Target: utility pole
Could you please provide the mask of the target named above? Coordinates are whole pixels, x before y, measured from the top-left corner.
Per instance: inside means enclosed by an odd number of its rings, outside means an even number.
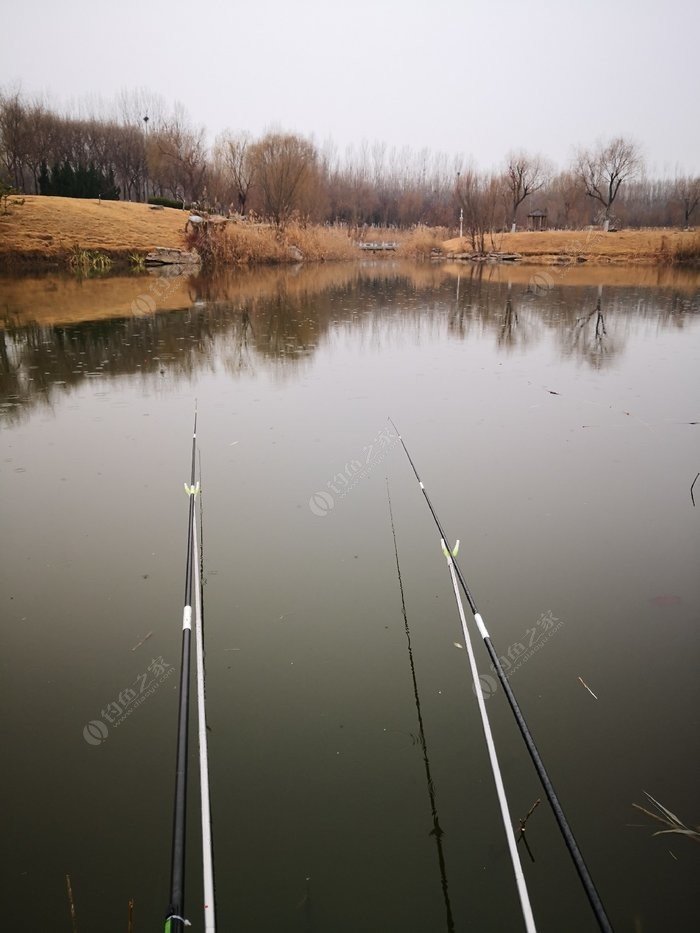
[[[460,225],[459,232],[460,240],[463,236],[463,207],[460,207]],[[459,196],[459,185],[461,173],[459,170],[457,173],[457,183],[456,187],[458,198]]]

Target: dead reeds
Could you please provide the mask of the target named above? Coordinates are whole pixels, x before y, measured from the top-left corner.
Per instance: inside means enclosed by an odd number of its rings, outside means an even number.
[[[670,834],[676,834],[685,836],[695,842],[700,842],[700,828],[692,828],[683,823],[678,817],[658,801],[645,791],[644,794],[655,808],[657,812],[653,812],[640,805],[633,803],[632,806],[653,820],[665,826],[667,828],[658,830],[652,835],[656,836]]]
[[[197,251],[206,266],[229,265],[293,264],[299,262],[340,261],[358,258],[357,246],[349,239],[346,229],[342,228],[291,223],[280,229],[272,225],[230,222],[223,227],[216,229],[193,230],[187,234],[187,247]]]
[[[700,232],[695,231],[684,235],[671,246],[667,246],[665,251],[659,255],[662,261],[678,264],[700,264]]]

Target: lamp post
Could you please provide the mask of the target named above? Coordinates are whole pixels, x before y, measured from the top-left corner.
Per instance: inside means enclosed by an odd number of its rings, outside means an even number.
[[[148,129],[149,117],[146,113],[143,118],[145,130],[145,169],[144,192],[144,199],[147,204],[148,202]]]

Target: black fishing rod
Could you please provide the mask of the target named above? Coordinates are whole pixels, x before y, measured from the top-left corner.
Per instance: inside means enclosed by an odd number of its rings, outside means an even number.
[[[195,484],[196,442],[197,438],[197,408],[195,402],[194,424],[192,440],[191,471],[190,484],[185,483],[185,490],[189,499],[189,505],[182,634],[181,671],[179,698],[176,765],[171,864],[170,900],[165,921],[164,933],[181,933],[189,923],[184,916],[187,776],[189,717],[190,660],[193,595],[193,563],[196,558],[194,546],[195,499],[200,484]]]
[[[453,553],[453,548],[445,532],[406,445],[393,420],[388,419],[399,438],[442,539],[451,556],[451,561],[480,633],[504,691],[545,793],[598,923],[599,929],[605,933],[612,933],[613,929],[596,888],[562,808],[519,706],[469,587]]]
[[[387,494],[401,602],[412,680],[419,731],[419,739],[422,752],[433,824],[431,832],[435,839],[445,908],[447,933],[454,933],[455,928],[448,888],[448,882],[442,840],[444,832],[440,826],[437,807],[435,789],[432,777],[422,715],[421,704],[416,675],[410,631],[407,615],[402,577],[400,567],[395,527],[388,478],[387,479]]]

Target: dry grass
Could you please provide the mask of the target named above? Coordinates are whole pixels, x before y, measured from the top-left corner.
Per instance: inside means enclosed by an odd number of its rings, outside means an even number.
[[[678,247],[683,243],[687,243],[693,235],[679,230],[655,229],[626,230],[615,233],[603,233],[600,228],[579,231],[560,231],[501,233],[494,236],[495,248],[504,252],[515,252],[532,262],[544,263],[575,262],[580,258],[590,262],[606,263],[628,263],[673,261]],[[471,245],[467,237],[446,240],[441,246],[447,254],[470,251]]]
[[[442,248],[447,234],[447,228],[429,227],[420,225],[404,233],[398,242],[400,255],[418,259],[424,259],[429,258],[433,250]],[[388,235],[387,239],[398,239]]]
[[[684,233],[681,237],[668,245],[668,262],[675,263],[687,264],[691,263],[695,264],[700,263],[700,232],[695,231]]]
[[[105,253],[113,257],[126,257],[133,252],[146,252],[157,246],[180,248],[184,245],[184,230],[187,214],[173,209],[153,210],[144,204],[114,201],[99,202],[89,199],[75,199],[55,197],[25,196],[23,204],[15,203],[20,199],[10,198],[9,214],[0,214],[0,260],[13,256],[40,259],[66,260],[76,245],[85,251]]]
[[[197,229],[187,236],[188,248],[197,250],[207,265],[239,265],[293,263],[301,261],[324,261],[358,259],[358,250],[343,229],[320,226],[306,226],[291,224],[281,230],[266,224],[231,223],[211,233]]]
[[[8,264],[13,260],[67,263],[76,246],[83,251],[126,261],[132,254],[143,254],[156,247],[181,248],[186,246],[184,228],[188,213],[168,208],[157,210],[138,203],[31,196],[9,199],[9,213],[0,215],[0,264]],[[353,239],[359,233],[366,240],[389,240],[399,242],[399,255],[412,258],[426,258],[434,247],[441,247],[447,254],[471,250],[468,238],[445,240],[445,229],[420,227],[405,231],[365,228],[359,231],[333,227],[290,225],[281,233],[271,226],[231,222],[225,226],[226,237],[214,247],[222,261],[233,264],[294,263],[297,254],[289,247],[296,247],[306,261],[353,259],[360,256]],[[580,258],[599,263],[668,263],[697,262],[700,258],[700,233],[675,230],[645,229],[605,234],[599,229],[581,231],[518,232],[494,235],[494,249],[520,253],[526,261],[549,264],[575,261]]]

